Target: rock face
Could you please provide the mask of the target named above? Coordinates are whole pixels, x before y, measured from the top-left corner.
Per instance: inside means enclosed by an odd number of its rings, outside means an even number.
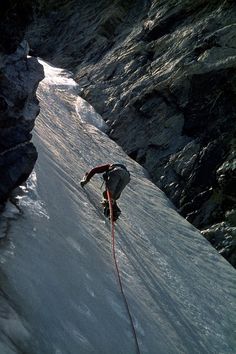
[[[5,54],[11,54],[15,52],[19,44],[22,40],[25,34],[26,29],[28,25],[32,19],[33,10],[32,5],[32,0],[25,0],[21,2],[16,0],[2,0],[0,4],[0,30],[1,34],[0,41],[0,53]]]
[[[117,1],[113,2],[102,0],[88,3],[68,1],[66,9],[61,8],[40,17],[27,34],[36,53],[42,55],[56,64],[73,70],[79,83],[83,86],[83,97],[90,102],[103,117],[110,127],[110,136],[133,158],[145,167],[153,180],[172,200],[183,216],[200,229],[209,240],[232,264],[236,265],[235,211],[236,191],[235,161],[236,99],[236,5],[232,0],[193,1],[187,0]]]
[[[27,42],[23,40],[24,30],[27,24],[27,12],[21,13],[14,2],[10,1],[4,8],[1,14],[1,26],[2,32],[0,43],[0,144],[0,203],[4,202],[12,190],[27,179],[33,168],[37,157],[37,153],[35,148],[31,142],[31,131],[34,125],[34,121],[39,111],[38,101],[36,97],[36,91],[39,81],[43,79],[43,70],[36,58],[27,58],[29,48]],[[26,12],[26,5],[22,7]]]
[[[29,48],[27,42],[23,40],[24,35],[27,25],[31,19],[32,7],[31,1],[25,0],[21,2],[14,0],[2,0],[0,6],[0,119],[0,206],[2,206],[13,189],[26,180],[33,168],[37,157],[37,153],[34,145],[30,142],[31,138],[31,131],[34,125],[34,121],[39,111],[38,102],[35,95],[38,83],[43,77],[43,69],[36,59],[27,57]],[[0,321],[1,325],[0,332],[0,352],[12,354],[17,353],[28,353],[27,346],[30,335],[23,323],[12,302],[2,289],[7,287],[8,283],[6,278],[0,269],[1,288],[0,289]],[[1,214],[1,236],[7,236],[8,226],[9,220],[4,222],[3,214]]]

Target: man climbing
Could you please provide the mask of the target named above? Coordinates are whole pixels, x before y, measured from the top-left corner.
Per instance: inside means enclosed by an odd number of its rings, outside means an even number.
[[[108,203],[107,189],[110,193],[112,201],[113,213],[113,221],[117,220],[117,219],[121,213],[121,211],[117,205],[116,200],[120,198],[121,193],[130,180],[130,174],[124,164],[118,163],[108,164],[98,166],[94,168],[87,173],[80,182],[80,186],[84,187],[84,185],[88,183],[93,176],[98,173],[103,173],[103,178],[105,182],[105,186],[106,188],[103,194],[104,199],[102,203],[104,210],[104,214],[106,217],[110,217],[109,202]]]

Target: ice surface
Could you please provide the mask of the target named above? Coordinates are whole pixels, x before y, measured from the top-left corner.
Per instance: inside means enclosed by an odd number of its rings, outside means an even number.
[[[41,104],[41,113],[37,120],[34,139],[39,155],[36,167],[18,201],[22,213],[16,220],[12,220],[8,235],[14,248],[13,252],[1,251],[4,257],[2,267],[11,284],[11,296],[31,330],[31,348],[33,354],[128,354],[137,353],[129,321],[118,285],[111,249],[110,225],[103,216],[100,205],[102,180],[96,175],[83,190],[78,183],[85,172],[96,165],[109,162],[124,161],[131,173],[131,181],[119,202],[122,213],[115,230],[117,256],[123,285],[135,326],[141,353],[145,354],[208,353],[235,354],[235,271],[188,222],[178,215],[165,195],[149,180],[141,167],[124,154],[122,150],[101,131],[80,119],[85,105],[80,104],[73,83],[67,84],[62,80],[61,71],[52,69],[41,84],[38,93]],[[86,115],[94,120],[94,110],[86,105]]]
[[[71,73],[63,69],[57,68],[41,60],[38,61],[44,66],[45,78],[41,85],[41,89],[45,88],[47,92],[47,87],[50,87],[49,95],[55,90],[59,96],[61,92],[63,96],[65,91],[70,92],[69,97],[72,93],[72,106],[70,109],[74,107],[76,111],[78,119],[83,123],[89,124],[104,132],[106,132],[108,128],[106,124],[102,118],[94,109],[89,103],[79,96],[75,96],[81,92],[80,86],[71,78]]]

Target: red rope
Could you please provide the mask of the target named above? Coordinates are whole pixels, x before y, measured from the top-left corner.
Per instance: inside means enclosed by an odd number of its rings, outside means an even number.
[[[121,293],[124,301],[125,305],[132,329],[133,334],[136,346],[136,350],[138,354],[140,354],[140,351],[138,342],[136,332],[131,314],[129,308],[127,300],[123,290],[123,288],[121,280],[120,273],[116,257],[115,246],[115,234],[114,229],[115,231],[113,216],[113,209],[111,197],[109,190],[107,190],[107,194],[109,203],[110,215],[111,224],[112,244],[112,250],[114,261],[118,279],[119,284]]]

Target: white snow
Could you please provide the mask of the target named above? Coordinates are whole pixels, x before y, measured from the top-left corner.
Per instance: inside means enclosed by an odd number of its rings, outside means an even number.
[[[45,78],[41,84],[42,90],[48,86],[50,86],[50,93],[55,90],[59,93],[64,94],[65,90],[70,91],[73,97],[72,99],[74,102],[71,109],[75,109],[78,118],[82,123],[86,123],[93,126],[102,131],[106,132],[108,128],[107,125],[102,118],[94,109],[89,103],[79,96],[74,97],[81,92],[81,89],[77,83],[71,77],[72,73],[68,72],[63,69],[57,68],[41,60],[38,61],[44,66]]]
[[[123,285],[135,326],[141,353],[145,354],[212,353],[235,354],[235,270],[211,246],[200,233],[178,214],[164,194],[149,180],[141,167],[126,156],[122,150],[101,131],[89,124],[97,117],[86,103],[86,115],[90,123],[80,118],[83,114],[84,104],[80,102],[72,81],[68,86],[63,80],[69,80],[58,70],[47,68],[47,78],[41,83],[38,93],[41,104],[41,113],[37,120],[34,139],[39,155],[35,170],[18,200],[22,213],[16,220],[12,220],[8,236],[15,247],[11,254],[6,247],[0,251],[5,260],[2,267],[14,291],[10,294],[31,330],[30,344],[32,353],[41,354],[128,354],[137,353],[129,321],[119,288],[112,256],[110,228],[109,223],[103,216],[100,204],[102,179],[96,175],[83,190],[78,183],[86,171],[98,164],[124,160],[133,177],[119,201],[122,213],[115,230],[117,256]]]

